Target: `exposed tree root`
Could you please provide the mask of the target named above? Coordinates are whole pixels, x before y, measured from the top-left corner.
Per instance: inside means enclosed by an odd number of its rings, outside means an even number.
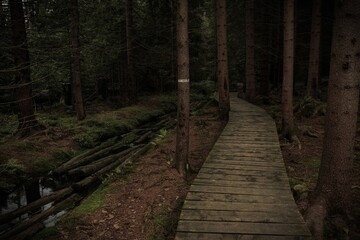
[[[327,206],[325,198],[324,198],[320,196],[316,198],[307,211],[305,216],[305,220],[309,228],[313,235],[313,239],[316,240],[322,240],[324,236],[323,237],[324,229],[324,221],[328,213],[327,210]]]

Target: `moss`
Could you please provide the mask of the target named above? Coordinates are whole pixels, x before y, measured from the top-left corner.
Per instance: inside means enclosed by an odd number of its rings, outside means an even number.
[[[173,227],[175,223],[173,218],[172,217],[172,213],[166,208],[161,208],[157,213],[152,216],[152,223],[154,224],[155,232],[150,239],[155,240],[163,240],[168,239],[166,235],[170,232]]]
[[[56,161],[53,159],[49,157],[39,157],[35,159],[33,165],[33,170],[32,175],[39,176],[40,176],[49,172],[57,166]]]
[[[308,167],[309,168],[315,169],[315,170],[320,168],[321,160],[318,158],[311,158],[309,159],[304,162],[304,166]]]
[[[20,165],[16,159],[10,159],[5,163],[0,165],[0,190],[3,192],[10,192],[15,186],[19,184],[25,179],[25,175],[24,168],[22,165]]]
[[[102,185],[96,190],[82,202],[79,206],[69,213],[69,216],[66,218],[80,218],[90,213],[96,212],[97,211],[103,207],[106,199],[106,195],[112,190],[112,187],[107,185]]]
[[[49,227],[44,229],[38,233],[33,237],[32,236],[31,240],[43,240],[52,239],[60,236],[60,234],[56,226],[52,227]]]

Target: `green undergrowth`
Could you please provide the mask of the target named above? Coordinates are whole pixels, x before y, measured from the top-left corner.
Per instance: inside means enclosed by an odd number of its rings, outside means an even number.
[[[32,236],[31,240],[46,240],[55,238],[60,236],[60,234],[56,226],[52,226],[54,227],[48,227],[44,229],[37,234],[33,237]]]
[[[99,187],[90,195],[82,201],[80,205],[71,211],[64,220],[71,218],[80,218],[85,216],[90,213],[93,213],[97,211],[103,207],[108,193],[110,193],[113,189],[114,188],[110,185],[108,184],[104,184]]]
[[[54,108],[51,112],[39,112],[36,114],[39,121],[47,127],[45,131],[24,139],[17,139],[11,135],[16,131],[17,125],[17,117],[14,115],[1,115],[0,123],[3,125],[0,132],[0,169],[3,169],[0,178],[0,190],[7,190],[20,182],[15,178],[42,176],[64,162],[85,150],[96,146],[110,138],[121,135],[146,122],[153,120],[166,113],[176,110],[176,94],[168,94],[170,95],[146,96],[139,100],[139,104],[128,107],[114,109],[113,107],[106,106],[106,104],[89,106],[97,110],[92,110],[93,114],[88,114],[85,120],[81,121],[77,121],[75,116],[61,106]],[[16,163],[22,170],[21,177],[17,176],[10,178],[15,173],[7,166]],[[60,145],[57,141],[61,141]]]
[[[150,109],[143,107],[130,107],[121,111],[123,114],[124,110],[129,117],[124,118],[118,115],[118,112],[113,112],[105,114],[98,115],[90,117],[84,121],[80,123],[81,133],[76,135],[73,139],[83,148],[91,148],[97,145],[101,142],[109,138],[123,134],[134,128],[139,125],[151,119],[153,119],[165,113],[163,110],[154,109]]]
[[[153,234],[149,239],[154,240],[163,240],[167,239],[167,234],[173,229],[176,224],[171,209],[165,207],[160,209],[157,212],[152,215],[150,219],[154,229],[154,233]]]
[[[150,230],[147,239],[154,240],[158,240],[173,239],[175,234],[182,207],[185,199],[179,197],[174,203],[174,205],[170,206],[163,206],[159,208],[152,210],[147,217],[150,220],[147,227]]]

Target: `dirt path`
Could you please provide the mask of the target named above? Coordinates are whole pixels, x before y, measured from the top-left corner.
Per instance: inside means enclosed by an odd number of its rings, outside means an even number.
[[[59,225],[57,239],[130,239],[134,240],[157,239],[173,239],[177,220],[181,204],[186,195],[188,184],[180,178],[176,170],[172,167],[175,153],[175,133],[173,131],[168,133],[158,145],[135,163],[127,167],[130,172],[125,177],[115,180],[110,186],[111,191],[106,194],[106,199],[102,208],[94,212],[87,214],[79,219],[65,218]],[[217,120],[216,107],[212,107],[199,116],[192,117],[190,127],[190,148],[191,152],[190,163],[194,169],[199,169],[212,147],[223,127],[222,123]]]

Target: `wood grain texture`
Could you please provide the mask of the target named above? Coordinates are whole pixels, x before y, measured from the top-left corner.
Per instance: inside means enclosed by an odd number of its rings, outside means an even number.
[[[275,123],[269,115],[262,109],[239,99],[234,95],[230,95],[231,110],[229,115],[230,119],[192,184],[185,200],[178,225],[176,239],[202,239],[206,240],[219,239],[231,240],[235,239],[262,240],[296,240],[311,239],[311,235],[293,199],[281,152]]]

